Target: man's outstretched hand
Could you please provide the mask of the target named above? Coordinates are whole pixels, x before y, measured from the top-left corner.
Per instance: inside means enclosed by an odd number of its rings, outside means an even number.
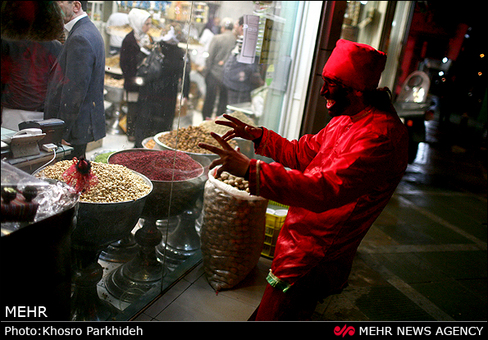
[[[204,143],[199,143],[199,147],[203,148],[216,154],[220,156],[220,158],[212,161],[210,165],[210,169],[211,169],[221,164],[221,166],[217,171],[216,177],[219,177],[222,172],[226,171],[236,176],[240,177],[244,177],[249,167],[250,163],[250,159],[239,151],[239,149],[235,150],[224,139],[217,134],[211,131],[211,135],[222,147],[222,149],[212,145]]]
[[[220,156],[221,157],[210,164],[211,169],[221,164],[221,166],[217,171],[217,178],[224,170],[238,177],[244,177],[250,165],[250,160],[248,157],[241,153],[239,149],[235,150],[226,142],[236,137],[240,137],[247,140],[255,140],[261,137],[263,132],[261,128],[249,125],[236,118],[226,114],[222,116],[227,120],[215,120],[216,124],[222,125],[232,128],[221,137],[217,134],[212,132],[211,135],[222,147],[222,149],[205,143],[199,143],[199,146]]]
[[[229,115],[225,114],[222,116],[228,120],[216,120],[215,123],[221,125],[227,126],[233,129],[230,130],[221,137],[226,141],[230,141],[229,140],[235,137],[240,137],[247,140],[254,140],[260,138],[262,135],[262,129],[259,127],[254,127],[245,123],[238,119]]]

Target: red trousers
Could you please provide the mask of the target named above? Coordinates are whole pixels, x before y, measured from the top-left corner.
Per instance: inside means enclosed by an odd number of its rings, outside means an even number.
[[[331,294],[327,278],[326,268],[318,266],[301,278],[292,286],[285,293],[280,289],[275,288],[268,284],[265,289],[262,299],[258,308],[250,318],[249,321],[303,321],[310,320],[316,307],[318,301],[326,297]]]

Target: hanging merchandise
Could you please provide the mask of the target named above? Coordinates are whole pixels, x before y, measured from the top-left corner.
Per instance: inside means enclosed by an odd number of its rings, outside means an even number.
[[[233,287],[243,280],[257,264],[262,250],[264,239],[264,232],[268,200],[261,197],[250,195],[245,189],[245,182],[243,178],[235,177],[225,172],[217,180],[211,172],[205,186],[204,199],[204,215],[201,233],[201,246],[204,269],[209,283],[216,292]]]
[[[242,47],[239,55],[237,61],[244,63],[251,64],[255,62],[256,50],[258,41],[259,23],[259,17],[255,15],[244,15],[244,21],[243,30],[244,34]]]

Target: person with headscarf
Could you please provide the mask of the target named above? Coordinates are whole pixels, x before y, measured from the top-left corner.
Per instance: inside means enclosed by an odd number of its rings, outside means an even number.
[[[135,126],[138,114],[138,100],[140,85],[140,81],[137,77],[137,67],[149,53],[150,47],[154,39],[147,33],[151,26],[151,17],[149,12],[138,9],[132,9],[128,15],[129,25],[133,28],[131,32],[127,34],[122,43],[120,54],[120,65],[124,78],[124,88],[126,91],[126,100],[128,109],[127,116],[127,133],[129,140],[135,141]]]
[[[359,244],[373,223],[391,198],[407,167],[408,134],[391,103],[389,91],[385,88],[377,88],[386,60],[386,54],[367,45],[339,39],[321,74],[324,81],[320,94],[326,99],[325,105],[332,119],[318,134],[307,134],[296,140],[290,141],[263,127],[252,127],[229,115],[223,115],[227,120],[218,123],[232,128],[222,136],[211,134],[220,143],[222,149],[203,143],[199,145],[221,156],[210,164],[210,168],[220,165],[215,174],[217,178],[223,170],[249,180],[250,194],[261,196],[290,206],[287,216],[277,239],[274,256],[266,287],[259,307],[252,320],[310,320],[319,300],[331,294],[340,292],[346,285]],[[256,154],[272,158],[276,162],[268,163],[255,159],[249,159],[226,142],[235,136],[254,141]]]
[[[182,101],[187,100],[189,93],[189,73],[191,69],[190,61],[185,55],[185,51],[178,47],[179,40],[176,35],[174,27],[169,30],[156,45],[164,56],[162,75],[159,79],[149,82],[144,83],[140,88],[139,97],[139,112],[135,129],[135,147],[143,147],[142,142],[145,138],[153,136],[160,132],[172,130],[175,113],[177,97],[179,88],[183,89]]]

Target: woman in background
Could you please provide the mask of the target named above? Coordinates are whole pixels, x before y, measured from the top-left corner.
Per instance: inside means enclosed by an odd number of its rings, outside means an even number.
[[[157,47],[160,48],[162,54],[164,55],[163,68],[160,78],[149,82],[145,81],[139,92],[139,111],[135,131],[135,147],[139,148],[143,147],[142,142],[145,138],[153,136],[160,132],[172,130],[178,92],[181,87],[180,84],[183,84],[183,101],[187,100],[189,92],[189,73],[191,68],[190,61],[185,58],[185,51],[177,46],[178,42],[174,29],[172,26],[168,33],[163,36]],[[182,78],[185,67],[185,62],[187,63],[184,81]]]
[[[147,33],[151,26],[151,20],[150,13],[146,11],[138,9],[132,9],[129,13],[129,23],[133,30],[127,34],[122,43],[120,54],[120,65],[124,78],[124,88],[126,91],[126,99],[128,108],[127,119],[127,134],[130,141],[135,141],[135,127],[138,114],[138,100],[140,85],[137,80],[137,67],[149,53],[151,45],[153,41],[152,37]]]

